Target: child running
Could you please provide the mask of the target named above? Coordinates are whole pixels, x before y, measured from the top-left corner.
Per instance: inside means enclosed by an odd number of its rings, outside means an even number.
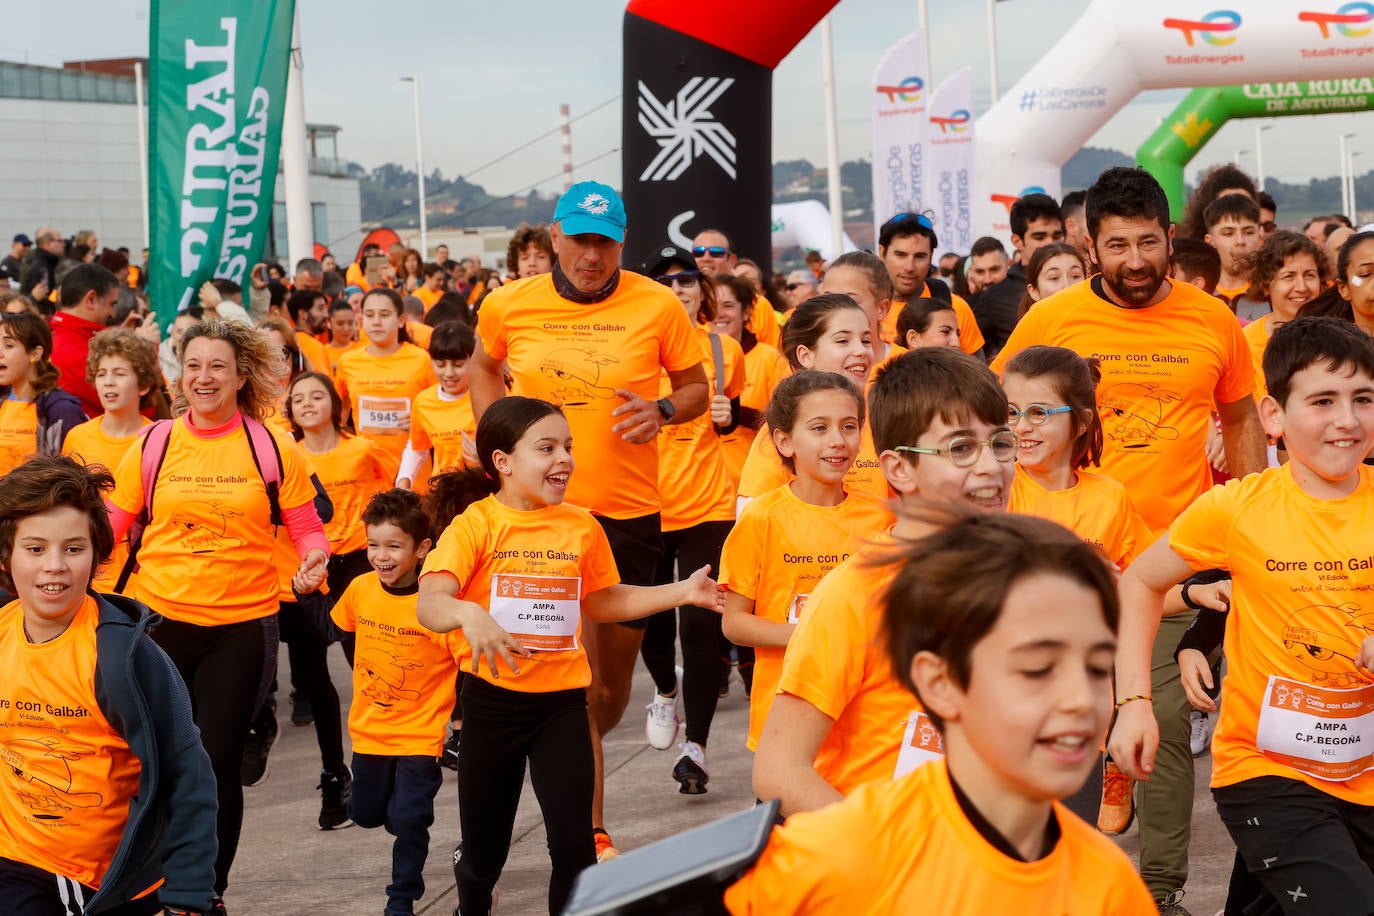
[[[89,469],[67,456],[32,458],[0,480],[0,584],[19,597],[0,609],[0,761],[0,894],[4,912],[19,915],[97,913],[122,916],[214,914],[214,879],[216,807],[215,778],[192,721],[191,698],[171,662],[146,634],[153,617],[144,605],[129,599],[90,592],[94,571],[108,559],[115,540],[102,498],[114,480],[103,468]]]
[[[60,453],[67,434],[87,418],[77,397],[58,387],[60,372],[52,362],[53,337],[47,322],[34,312],[0,314],[0,473],[8,472],[34,454],[52,455]]]
[[[434,330],[429,347],[429,357],[438,383],[416,396],[411,412],[410,437],[400,461],[400,469],[396,486],[424,491],[425,478],[418,477],[426,460],[432,457],[433,473],[438,474],[478,465],[473,440],[476,425],[468,392],[467,363],[475,348],[475,334],[471,326],[455,321],[440,323]]]
[[[724,634],[737,644],[755,647],[754,688],[751,695],[747,748],[754,750],[778,687],[784,652],[812,591],[821,578],[862,544],[892,525],[891,511],[871,496],[846,491],[844,479],[859,450],[865,410],[862,397],[851,381],[835,373],[803,370],[780,382],[768,407],[768,426],[785,467],[795,476],[791,482],[747,504],[725,543],[720,581],[727,589],[723,622]]]
[[[1219,814],[1247,867],[1287,914],[1365,914],[1374,911],[1374,772],[1371,767],[1374,739],[1367,723],[1374,715],[1374,639],[1367,624],[1369,593],[1374,587],[1374,563],[1369,557],[1374,528],[1374,468],[1361,465],[1374,437],[1374,344],[1362,330],[1337,318],[1299,317],[1273,333],[1262,361],[1267,392],[1259,407],[1266,434],[1284,439],[1290,462],[1213,488],[1195,500],[1122,577],[1121,652],[1117,661],[1118,717],[1109,746],[1114,760],[1135,779],[1151,777],[1160,734],[1150,695],[1150,656],[1167,589],[1194,571],[1217,567],[1231,572],[1230,605],[1213,597],[1193,599],[1226,613],[1221,712],[1213,740],[1212,790]]]
[[[561,913],[577,873],[596,862],[592,822],[593,762],[585,692],[592,676],[580,635],[582,615],[599,622],[631,620],[683,604],[720,609],[724,601],[706,566],[679,583],[652,587],[622,586],[604,531],[589,512],[563,502],[574,466],[569,425],[558,407],[536,399],[512,396],[495,401],[479,422],[476,440],[481,467],[462,472],[473,501],[443,533],[420,579],[419,621],[442,634],[462,627],[473,661],[462,688],[464,717],[459,758],[459,807],[462,843],[454,858],[461,912],[486,915],[492,907],[492,893],[506,861],[527,762],[546,828],[552,865],[548,900],[550,913]]]
[[[428,853],[435,798],[444,780],[437,759],[443,742],[444,724],[453,705],[455,679],[465,646],[459,638],[435,634],[418,625],[416,610],[419,566],[432,546],[430,523],[417,494],[395,489],[373,495],[362,514],[367,536],[367,559],[374,570],[352,580],[332,610],[333,621],[342,629],[357,635],[353,672],[354,697],[347,722],[353,747],[353,781],[348,813],[354,823],[369,829],[384,825],[393,836],[392,879],[386,890],[385,916],[409,916],[424,892],[423,869]]]
[[[959,347],[957,316],[951,305],[943,300],[931,298],[911,299],[903,306],[896,327],[899,345],[911,349],[927,346],[942,346]]]
[[[965,916],[999,913],[1153,916],[1158,911],[1126,855],[1057,802],[1078,789],[1093,766],[1112,711],[1111,675],[1119,608],[1113,576],[1098,552],[1073,534],[1043,519],[947,509],[922,521],[938,533],[903,547],[895,574],[880,593],[883,649],[896,680],[928,711],[924,728],[943,737],[947,757],[894,780],[874,780],[826,809],[796,815],[775,830],[760,860],[725,895],[732,914],[806,913],[815,916],[880,916],[926,912]]]

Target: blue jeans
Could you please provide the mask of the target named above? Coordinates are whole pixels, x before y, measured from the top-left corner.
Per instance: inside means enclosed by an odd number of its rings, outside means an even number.
[[[353,781],[349,807],[349,815],[358,826],[370,828],[384,826],[394,835],[392,881],[386,888],[388,898],[387,915],[413,913],[415,901],[422,897],[424,890],[423,871],[429,848],[429,831],[434,819],[434,801],[443,782],[442,771],[435,757],[409,756],[388,756],[354,753],[352,765]]]

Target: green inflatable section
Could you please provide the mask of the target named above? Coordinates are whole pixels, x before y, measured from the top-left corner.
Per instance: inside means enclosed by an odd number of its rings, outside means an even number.
[[[1137,150],[1137,162],[1159,181],[1168,195],[1173,219],[1181,219],[1185,203],[1184,168],[1223,125],[1230,119],[1292,116],[1367,110],[1374,109],[1374,78],[1359,78],[1252,84],[1194,89]]]

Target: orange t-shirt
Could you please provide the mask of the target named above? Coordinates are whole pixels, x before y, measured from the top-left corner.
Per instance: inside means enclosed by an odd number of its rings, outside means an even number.
[[[347,721],[354,752],[387,756],[439,756],[445,737],[445,727],[456,700],[456,679],[466,643],[457,633],[435,634],[419,624],[416,614],[417,593],[399,594],[386,590],[374,570],[352,580],[331,611],[332,620],[343,630],[357,635],[353,667],[353,697]]]
[[[777,314],[774,310],[770,301],[761,294],[757,294],[754,298],[749,319],[747,325],[760,343],[766,344],[776,349],[780,346],[781,327]]]
[[[445,290],[430,290],[422,285],[415,290],[412,294],[421,300],[424,304],[425,313],[427,314],[443,295]]]
[[[211,438],[199,436],[183,417],[175,421],[155,487],[151,521],[145,530],[139,554],[140,568],[128,594],[169,618],[202,626],[212,626],[264,618],[278,611],[279,585],[277,566],[272,561],[276,532],[270,521],[270,505],[261,473],[254,462],[245,430],[240,426],[224,435]],[[310,503],[316,494],[307,465],[295,441],[268,424],[267,428],[276,440],[283,468],[279,502],[286,511]],[[109,501],[126,512],[137,515],[144,503],[141,444],[128,449],[116,473],[116,486]],[[261,455],[259,460],[272,461],[275,456]]]
[[[96,888],[108,869],[126,825],[130,798],[137,794],[141,765],[126,742],[99,710],[95,689],[97,605],[88,594],[65,632],[49,642],[33,645],[24,635],[22,606],[15,600],[0,610],[0,722],[0,850],[0,857],[22,862]]]
[[[738,496],[748,498],[756,498],[790,482],[794,475],[787,471],[772,439],[770,428],[765,423],[752,443],[741,473]],[[877,499],[886,499],[889,494],[888,486],[879,464],[869,425],[866,420],[862,427],[859,451],[853,464],[844,476],[844,486],[850,493],[863,493]]]
[[[296,335],[298,347],[310,366],[315,371],[328,374],[330,367],[330,359],[325,346],[321,341],[303,331],[298,331]]]
[[[560,404],[568,420],[583,472],[573,475],[566,499],[598,514],[621,519],[645,516],[660,510],[657,437],[644,444],[629,444],[611,429],[618,421],[610,413],[624,402],[614,391],[627,389],[652,404],[659,396],[662,371],[679,372],[701,364],[702,356],[691,322],[676,295],[647,277],[622,269],[616,290],[603,301],[583,305],[563,298],[555,290],[551,273],[504,284],[487,296],[479,313],[477,332],[485,352],[493,361],[507,361],[514,378],[514,393]]]
[[[4,398],[0,403],[0,474],[7,473],[37,453],[37,411],[34,402],[19,401],[12,398]]]
[[[1264,351],[1272,334],[1271,322],[1274,317],[1272,313],[1251,322],[1242,329],[1242,333],[1249,347],[1255,378],[1255,397],[1257,402],[1267,394],[1267,390],[1262,362]]]
[[[1169,530],[1169,545],[1195,569],[1224,568],[1232,573],[1232,597],[1225,630],[1226,677],[1222,680],[1221,713],[1213,741],[1213,788],[1264,776],[1301,780],[1326,793],[1364,806],[1374,801],[1374,684],[1355,668],[1362,641],[1369,635],[1369,596],[1374,587],[1374,467],[1360,466],[1358,487],[1345,498],[1323,500],[1308,495],[1296,484],[1290,464],[1227,482],[1208,491],[1184,511]]]
[[[1001,376],[1009,359],[1034,343],[1060,346],[1100,359],[1102,377],[1096,395],[1106,437],[1101,472],[1122,483],[1157,538],[1187,505],[1212,486],[1211,470],[1205,455],[1205,439],[1214,403],[1231,403],[1254,394],[1255,380],[1248,347],[1237,319],[1222,302],[1189,284],[1175,283],[1165,300],[1149,308],[1129,309],[1119,307],[1094,291],[1100,276],[1064,289],[1036,304],[1018,324],[991,367]]]
[[[65,438],[61,453],[75,458],[86,465],[100,465],[113,472],[121,465],[124,455],[139,437],[138,433],[131,436],[113,437],[106,434],[102,427],[102,418],[97,417],[73,428]],[[98,570],[91,587],[97,591],[113,591],[128,556],[129,544],[127,537],[116,544],[108,562]],[[143,417],[142,426],[149,426],[151,421]]]
[[[398,350],[386,356],[374,356],[365,348],[348,352],[340,358],[337,381],[340,396],[351,411],[358,434],[376,441],[399,461],[408,437],[408,430],[400,426],[400,417],[413,413],[414,399],[429,386],[436,384],[431,361],[424,350],[412,344],[403,343]]]
[[[719,582],[731,591],[753,601],[755,616],[777,623],[799,623],[809,595],[822,578],[864,543],[890,528],[894,521],[890,508],[865,494],[852,494],[836,507],[821,507],[802,502],[787,484],[754,500],[743,509],[722,550]],[[782,671],[784,647],[756,646],[754,680],[751,694],[747,747],[754,751],[775,694]]]
[[[514,674],[501,663],[501,679],[493,681],[489,668],[479,667],[478,676],[500,687],[521,692],[548,692],[586,687],[592,682],[589,664],[581,639],[581,601],[585,595],[620,583],[618,571],[603,529],[587,511],[566,503],[531,511],[514,510],[492,496],[471,505],[446,528],[433,551],[426,557],[423,575],[441,571],[454,575],[459,583],[458,597],[485,607],[498,623],[534,653],[529,659],[520,659],[520,674]]]
[[[440,394],[440,387],[436,385],[418,394],[412,407],[410,431],[410,445],[414,451],[423,452],[433,449],[433,474],[466,468],[462,455],[462,434],[466,433],[469,438],[475,438],[476,423],[469,395],[466,391],[456,398],[451,400]]]
[[[958,327],[960,349],[969,354],[977,353],[984,345],[985,339],[978,325],[972,309],[962,297],[956,294],[951,294],[952,309],[955,313]],[[898,340],[897,325],[901,310],[907,301],[894,298],[887,314],[883,319],[880,330],[884,342],[893,343],[905,348],[905,341]],[[927,283],[919,298],[930,298],[930,288]]]
[[[875,916],[935,912],[945,916],[983,916],[990,913],[1071,914],[1078,916],[1153,916],[1158,910],[1128,857],[1113,843],[1056,801],[1051,809],[1062,833],[1048,854],[1032,863],[1013,859],[994,847],[972,823],[954,793],[947,767],[942,760],[897,780],[865,785],[845,800],[817,811],[796,814],[774,830],[761,857],[747,874],[727,890],[724,903],[734,916],[804,913],[810,916]]]
[[[891,530],[881,533],[824,577],[812,592],[786,650],[778,690],[808,702],[834,722],[814,760],[815,771],[844,796],[863,783],[876,779],[888,780],[936,757],[942,747],[913,695],[902,686],[891,669],[882,632],[881,598],[896,573],[896,565],[871,566],[873,560],[895,549]],[[929,742],[915,741],[915,727],[924,723],[931,733]]]
[[[775,347],[760,343],[744,355],[745,386],[740,398],[741,406],[764,412],[777,384],[791,373],[790,366]],[[733,489],[737,492],[745,462],[758,431],[754,428],[741,425],[728,434],[720,436],[720,440]]]
[[[661,530],[668,532],[683,530],[705,521],[732,521],[735,515],[735,490],[727,469],[721,439],[711,421],[709,407],[706,412],[687,422],[664,426],[659,433],[659,492],[662,499]],[[717,335],[721,341],[725,396],[733,399],[741,396],[746,383],[744,354],[738,342],[726,335]],[[698,326],[696,333],[711,396],[718,390],[709,332]],[[660,397],[667,397],[673,391],[666,373],[661,380]]]
[[[1008,500],[1008,512],[1037,516],[1053,521],[1069,529],[1100,550],[1123,571],[1154,541],[1149,529],[1132,505],[1124,487],[1112,478],[1083,469],[1077,470],[1078,482],[1067,489],[1056,491],[1048,490],[1032,479],[1018,464]]]
[[[432,338],[433,329],[429,326],[422,323],[411,321],[406,321],[405,327],[411,343],[427,352]]]
[[[310,468],[318,477],[333,505],[334,513],[331,521],[323,525],[330,544],[331,554],[337,555],[367,548],[366,530],[361,517],[368,501],[374,494],[392,489],[399,465],[391,453],[372,440],[359,436],[352,437],[344,436],[335,448],[323,453],[312,453],[301,448]]]
[[[329,376],[334,383],[337,392],[338,382],[338,372],[339,362],[343,355],[358,349],[366,348],[367,343],[363,339],[352,343],[345,347],[337,347],[332,344],[325,344],[324,348],[326,363],[326,368],[320,370]]]

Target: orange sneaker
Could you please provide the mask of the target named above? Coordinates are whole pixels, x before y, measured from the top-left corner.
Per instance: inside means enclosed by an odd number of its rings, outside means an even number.
[[[1105,834],[1114,836],[1124,834],[1131,825],[1134,815],[1133,795],[1134,781],[1128,776],[1111,760],[1107,759],[1104,765],[1102,798],[1097,823],[1098,829]]]
[[[619,856],[619,852],[608,833],[602,828],[594,828],[594,839],[596,858],[598,864]]]

